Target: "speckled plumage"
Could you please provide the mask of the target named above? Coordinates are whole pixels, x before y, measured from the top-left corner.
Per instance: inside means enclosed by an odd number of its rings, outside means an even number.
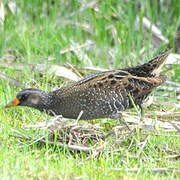
[[[43,91],[35,89],[26,89],[18,93],[17,97],[20,101],[20,105],[33,107],[40,110],[45,112],[51,115],[61,115],[67,118],[76,119],[79,115],[81,113],[80,119],[89,120],[87,119],[107,118],[105,117],[114,118],[118,118],[121,116],[121,112],[125,110],[133,107],[132,103],[129,97],[130,95],[134,101],[136,105],[141,105],[143,101],[153,89],[161,84],[165,81],[166,77],[164,76],[159,76],[159,70],[165,62],[166,59],[170,52],[169,50],[159,55],[148,62],[142,65],[131,68],[127,68],[119,70],[106,71],[101,73],[95,74],[81,80],[76,83],[69,86],[58,89],[55,91],[47,93]],[[31,102],[30,95],[34,95],[34,96],[39,98],[38,103],[34,104]]]

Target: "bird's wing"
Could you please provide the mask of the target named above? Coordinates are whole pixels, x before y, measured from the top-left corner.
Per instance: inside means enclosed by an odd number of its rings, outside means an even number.
[[[65,87],[61,92],[60,90],[61,95],[65,95],[76,93],[74,92],[80,93],[84,93],[92,89],[98,93],[98,88],[100,92],[112,93],[110,92],[114,91],[125,91],[128,93],[134,93],[138,95],[145,94],[150,91],[155,87],[159,86],[161,84],[165,81],[165,77],[164,76],[154,77],[139,77],[131,75],[129,72],[120,70],[112,70],[114,71],[109,71],[91,76],[80,81],[71,86],[67,87]]]
[[[72,86],[71,88],[78,88],[82,89],[87,88],[97,88],[109,90],[107,89],[113,89],[118,87],[120,88],[124,88],[127,83],[128,79],[132,77],[133,76],[129,73],[125,71],[118,70],[114,70],[112,71],[108,71],[97,74],[84,79],[80,81],[73,85]]]

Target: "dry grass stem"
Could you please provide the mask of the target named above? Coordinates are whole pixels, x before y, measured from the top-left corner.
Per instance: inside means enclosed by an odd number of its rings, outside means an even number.
[[[63,54],[71,51],[75,51],[82,48],[88,47],[94,45],[94,43],[93,42],[89,40],[90,41],[88,41],[83,44],[79,45],[78,45],[73,46],[72,44],[70,48],[65,48],[61,49],[60,54]]]
[[[0,78],[7,81],[13,85],[20,87],[23,86],[21,82],[20,82],[14,78],[10,77],[5,74],[1,72],[0,73]]]
[[[40,138],[34,138],[16,130],[11,131],[16,134],[22,138],[33,141],[32,145],[37,142],[45,144],[46,143],[64,148],[68,148],[70,150],[81,151],[90,153],[90,156],[88,158],[98,157],[100,153],[104,151],[105,148],[109,141],[108,142],[109,137],[113,143],[111,146],[116,146],[122,143],[124,139],[128,138],[136,133],[136,129],[139,128],[145,132],[154,131],[157,127],[161,129],[165,132],[179,132],[180,122],[176,121],[168,121],[156,120],[148,118],[144,118],[143,123],[138,116],[129,116],[124,118],[125,122],[130,124],[128,125],[130,132],[125,125],[119,125],[112,128],[108,130],[108,129],[104,127],[99,124],[91,124],[86,122],[72,121],[68,121],[64,119],[60,116],[57,116],[50,121],[42,122],[37,123],[39,124],[25,126],[24,129],[26,131],[30,129],[45,129],[48,133]],[[150,134],[147,134],[146,138],[141,143],[140,148],[137,155],[140,155],[147,144]]]
[[[160,168],[156,167],[158,168],[153,168],[149,169],[151,168],[144,169],[146,171],[159,172],[163,173],[168,172],[180,172],[180,168]],[[113,168],[110,170],[119,171],[123,171],[134,172],[138,172],[143,169],[138,168],[129,168],[125,169],[121,168]]]

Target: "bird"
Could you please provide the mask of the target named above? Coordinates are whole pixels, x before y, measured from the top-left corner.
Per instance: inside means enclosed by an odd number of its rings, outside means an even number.
[[[12,101],[5,106],[6,108],[16,106],[26,106],[34,108],[46,113],[49,115],[54,116],[60,115],[64,117],[63,118],[88,120],[105,118],[120,119],[122,116],[122,112],[126,110],[134,107],[134,104],[141,107],[144,99],[151,93],[153,89],[159,86],[166,81],[166,75],[160,75],[161,68],[165,63],[169,54],[170,54],[171,50],[170,49],[163,52],[144,64],[133,67],[130,67],[122,69],[110,70],[91,75],[79,81],[69,85],[50,92],[45,92],[45,91],[33,88],[29,88],[21,90]]]

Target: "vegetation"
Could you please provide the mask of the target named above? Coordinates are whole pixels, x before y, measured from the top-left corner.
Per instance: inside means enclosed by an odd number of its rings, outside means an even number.
[[[4,0],[3,2],[6,8],[6,16],[0,32],[0,70],[5,74],[16,79],[23,84],[23,87],[30,87],[39,88],[50,91],[67,83],[67,79],[61,78],[49,72],[47,68],[45,72],[39,73],[36,69],[32,70],[27,64],[56,64],[63,65],[68,62],[83,76],[95,72],[80,70],[84,67],[91,66],[106,69],[120,68],[132,65],[136,65],[142,63],[170,46],[175,53],[174,43],[176,36],[176,32],[180,24],[180,5],[178,0],[174,0],[170,1],[166,0],[161,1],[149,0],[140,1],[122,0],[105,0],[101,1],[75,0],[33,0],[29,1],[25,0],[17,0],[15,6],[15,12],[12,12],[9,7],[10,0]],[[23,125],[34,124],[39,121],[47,120],[49,117],[33,109],[25,108],[4,109],[4,106],[22,87],[11,84],[8,80],[0,79],[0,121],[1,125],[0,130],[0,175],[1,179],[21,179],[25,177],[28,179],[77,179],[126,179],[178,179],[180,174],[172,171],[158,172],[151,171],[151,168],[157,167],[162,168],[180,168],[180,160],[171,158],[170,155],[176,155],[180,153],[179,132],[163,132],[160,128],[155,131],[148,131],[146,136],[138,128],[134,135],[127,137],[117,150],[112,147],[107,147],[108,151],[105,150],[100,156],[87,160],[87,155],[83,153],[72,152],[67,149],[60,148],[48,145],[40,146],[36,143],[24,141],[23,144],[19,143],[17,138],[13,137],[12,128],[22,130]],[[168,45],[163,41],[156,45],[156,49],[152,43],[153,34],[150,29],[146,31],[143,26],[142,20],[146,16],[152,23],[158,26],[162,33],[169,41]],[[167,91],[157,90],[153,93],[155,101],[176,104],[179,102],[178,95],[175,91]],[[63,52],[61,51],[71,47],[73,43],[77,43],[81,45],[87,42],[92,42],[92,45],[82,48],[83,52],[88,56],[90,61],[84,61],[71,51]],[[166,66],[163,70],[168,76],[170,80],[180,84],[180,75],[178,64]],[[177,108],[171,106],[161,105],[151,105],[144,113],[161,111],[178,112]],[[119,123],[109,119],[92,121],[92,123],[99,123],[103,126],[111,127]],[[39,131],[28,130],[29,135],[39,134]],[[138,171],[134,172],[127,171],[126,168],[138,168]],[[23,66],[19,69],[13,65],[15,63]],[[145,147],[141,149],[143,141],[147,141]],[[177,120],[177,118],[173,117],[165,120]],[[2,63],[7,64],[8,67],[2,66]],[[158,119],[155,113],[153,119]],[[139,17],[139,23],[136,22]],[[131,109],[130,113],[135,111]],[[117,168],[123,168],[119,171]]]

